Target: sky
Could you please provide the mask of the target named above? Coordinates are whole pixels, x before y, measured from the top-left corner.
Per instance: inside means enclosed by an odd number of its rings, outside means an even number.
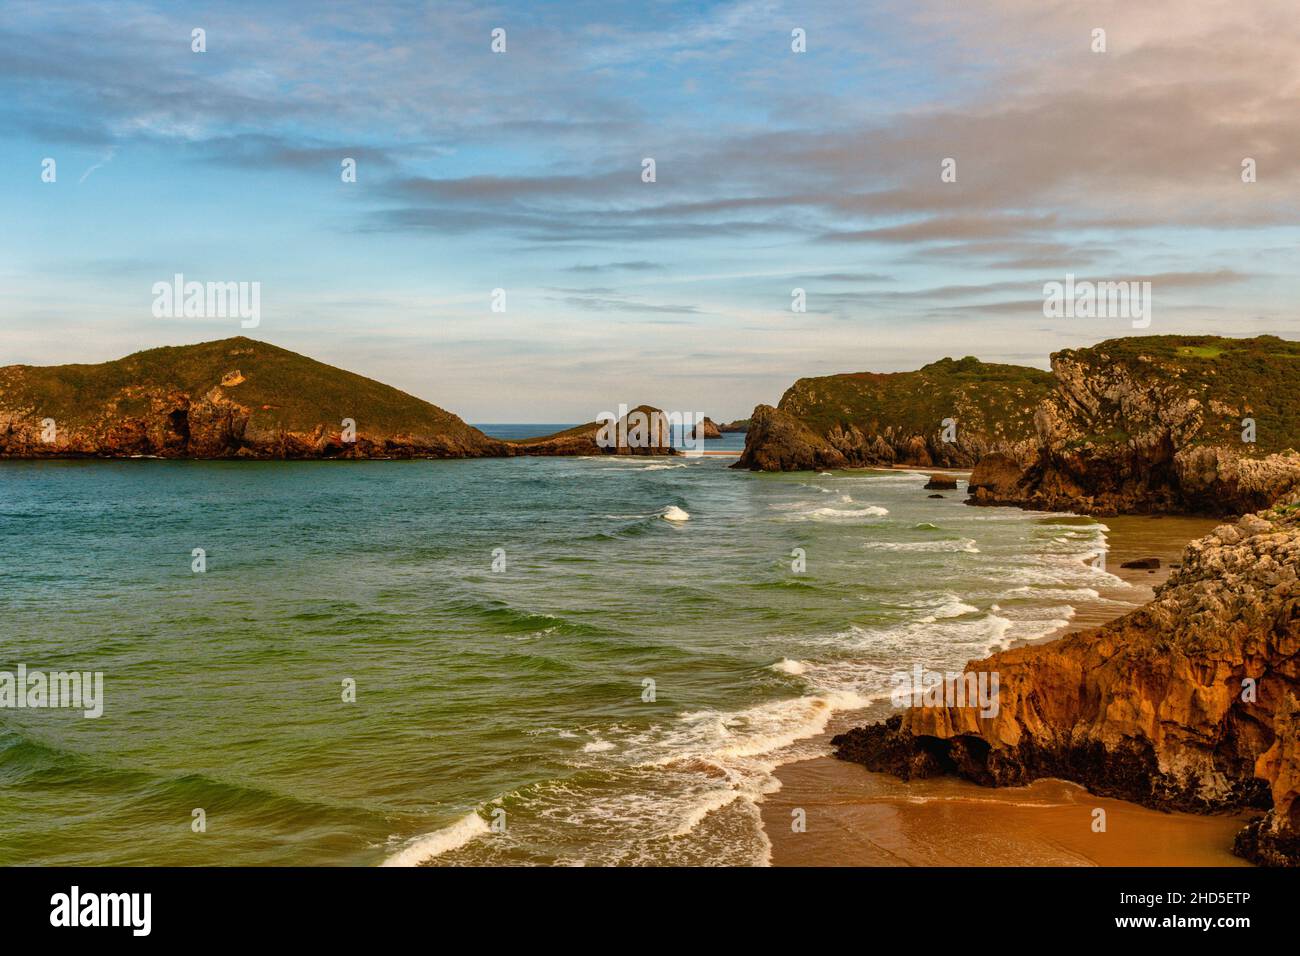
[[[400,387],[475,422],[586,422],[624,402],[740,419],[805,375],[911,369],[948,355],[1047,367],[1050,352],[1136,332],[1125,318],[1044,317],[1043,284],[1065,279],[1152,282],[1152,324],[1141,332],[1300,336],[1297,199],[1300,195],[1300,19],[1291,0],[880,2],[456,2],[18,2],[0,4],[0,364],[98,362],[148,348],[247,334]],[[236,317],[155,317],[153,285],[180,272],[188,281],[260,282],[261,324],[245,331]],[[804,289],[807,311],[792,311],[793,289]],[[505,311],[492,311],[493,289],[505,289]],[[356,160],[356,182],[342,181],[346,158]],[[43,182],[44,159],[55,159],[55,182]],[[1246,158],[1255,160],[1255,182],[1242,182]],[[944,160],[955,160],[955,182],[942,178]]]

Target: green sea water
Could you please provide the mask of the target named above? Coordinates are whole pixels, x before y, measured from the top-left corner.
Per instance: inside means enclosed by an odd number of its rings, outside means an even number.
[[[103,717],[65,709],[0,708],[0,864],[749,864],[768,858],[756,804],[777,785],[773,768],[826,747],[818,735],[837,712],[888,712],[891,675],[914,667],[955,668],[1013,640],[1047,634],[1113,578],[1079,560],[1104,544],[1103,526],[1089,519],[964,506],[964,490],[932,500],[919,473],[752,474],[727,469],[730,459],[596,459],[411,462],[0,462],[0,671],[102,671]],[[206,572],[192,570],[194,548],[205,550]]]

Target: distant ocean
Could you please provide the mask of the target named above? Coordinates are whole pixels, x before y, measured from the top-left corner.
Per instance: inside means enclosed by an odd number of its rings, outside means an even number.
[[[775,787],[774,767],[825,750],[817,736],[836,712],[887,707],[893,672],[956,668],[1014,640],[1048,634],[1113,578],[1079,560],[1102,545],[1104,526],[1091,519],[963,505],[964,489],[932,500],[920,473],[755,474],[728,470],[729,458],[639,459],[609,457],[407,462],[0,462],[0,669],[103,671],[105,715],[94,720],[66,710],[0,709],[0,864],[509,864],[765,863],[769,849],[755,803]],[[206,573],[192,572],[194,548],[206,550]],[[345,681],[355,681],[356,702],[342,700]],[[799,548],[807,571],[791,570]],[[207,832],[193,832],[198,809]]]

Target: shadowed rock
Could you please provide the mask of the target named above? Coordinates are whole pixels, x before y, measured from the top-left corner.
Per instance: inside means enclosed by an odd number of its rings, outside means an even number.
[[[1187,546],[1180,566],[1147,605],[1104,626],[1043,644],[1013,649],[967,665],[966,671],[999,673],[998,713],[985,718],[977,707],[914,707],[880,724],[854,729],[833,739],[837,756],[906,778],[952,772],[987,786],[1020,785],[1044,776],[1072,780],[1096,793],[1159,808],[1202,812],[1244,807],[1272,808],[1268,816],[1241,834],[1237,850],[1262,863],[1299,865],[1300,724],[1293,699],[1300,694],[1300,492],[1269,509],[1240,519]]]

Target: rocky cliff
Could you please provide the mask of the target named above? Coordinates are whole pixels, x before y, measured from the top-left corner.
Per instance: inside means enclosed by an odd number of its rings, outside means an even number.
[[[546,436],[509,442],[512,454],[536,456],[593,456],[613,454],[622,455],[678,455],[672,443],[671,423],[663,411],[650,405],[642,405],[628,411],[621,419],[606,419],[580,425]]]
[[[710,418],[706,416],[703,421],[697,424],[692,430],[691,436],[693,440],[714,439],[721,438],[722,432],[721,427]]]
[[[102,364],[38,367],[17,365],[0,368],[0,458],[88,457],[235,458],[455,458],[536,455],[675,454],[664,413],[647,405],[631,410],[620,423],[596,422],[526,441],[493,440],[452,413],[386,385],[263,342],[237,337],[198,345],[153,349]]]
[[[1013,649],[967,665],[967,672],[999,673],[998,711],[985,718],[977,707],[913,707],[883,723],[856,729],[833,739],[839,757],[906,778],[951,772],[988,786],[1016,785],[1047,776],[1075,781],[1093,792],[1155,807],[1203,812],[1240,807],[1271,808],[1237,838],[1237,851],[1260,863],[1300,865],[1300,713],[1300,495],[1297,491],[1273,507],[1219,528],[1186,548],[1180,566],[1147,605],[1104,626],[1047,643]]]
[[[987,454],[1004,453],[1015,459],[1032,455],[1034,448],[1033,411],[1051,390],[1051,374],[1037,369],[987,363],[968,357],[960,360],[944,359],[911,373],[859,373],[800,379],[785,394],[777,407],[759,406],[751,418],[744,453],[734,467],[758,470],[788,470],[902,464],[921,466],[969,467]]]
[[[1067,350],[1052,355],[1053,390],[1034,413],[1035,451],[1027,464],[992,455],[978,464],[969,482],[973,503],[1014,504],[1036,508],[1094,513],[1184,513],[1239,514],[1264,507],[1300,482],[1300,368],[1300,344],[1268,336],[1239,340],[1208,336],[1148,336],[1111,340],[1087,349]]]
[[[0,457],[107,457],[156,456],[166,458],[472,457],[513,453],[506,443],[492,440],[451,413],[389,386],[260,341],[239,337],[195,345],[153,349],[100,365],[12,366],[0,368]]]

